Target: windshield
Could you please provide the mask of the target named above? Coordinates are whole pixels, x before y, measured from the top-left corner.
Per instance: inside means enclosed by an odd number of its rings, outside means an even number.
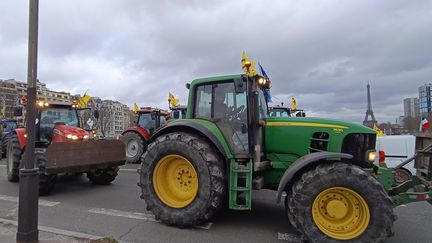
[[[79,126],[77,114],[75,110],[70,109],[50,108],[51,109],[46,109],[41,111],[40,122],[41,126],[49,126],[53,128],[56,123],[60,123],[66,125],[77,127]]]
[[[288,117],[290,116],[287,110],[285,109],[283,109],[273,108],[270,113],[270,116],[273,117]]]
[[[18,127],[17,126],[16,122],[7,122],[6,125],[6,130],[8,131],[13,130]]]

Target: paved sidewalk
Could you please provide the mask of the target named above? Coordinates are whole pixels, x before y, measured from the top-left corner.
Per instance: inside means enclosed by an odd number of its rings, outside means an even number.
[[[76,232],[66,231],[48,227],[39,226],[39,243],[56,243],[60,242],[75,243],[85,243],[100,242],[95,240],[102,238],[97,236],[89,235]],[[12,243],[16,242],[17,222],[5,219],[0,219],[0,243]]]

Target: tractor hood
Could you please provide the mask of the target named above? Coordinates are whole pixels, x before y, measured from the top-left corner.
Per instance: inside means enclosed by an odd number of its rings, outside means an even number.
[[[366,151],[375,148],[376,133],[373,129],[357,124],[346,122],[319,118],[299,117],[270,117],[265,119],[266,123],[265,131],[267,152],[270,154],[272,153],[289,154],[291,157],[285,160],[294,160],[309,153],[322,151],[333,152],[345,152],[357,156],[356,160],[363,161]]]
[[[315,130],[321,128],[326,130],[330,130],[336,133],[360,133],[375,134],[376,132],[372,129],[359,124],[347,122],[328,119],[317,118],[303,117],[269,117],[265,119],[267,128],[272,126],[281,127],[288,127],[307,128]]]
[[[75,135],[79,137],[80,138],[85,137],[83,136],[88,135],[88,132],[81,128],[72,126],[64,125],[60,125],[58,123],[55,127],[55,128],[66,135],[70,134],[71,135]]]

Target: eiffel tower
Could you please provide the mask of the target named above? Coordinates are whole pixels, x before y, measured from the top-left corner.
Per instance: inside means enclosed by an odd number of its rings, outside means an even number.
[[[367,109],[365,117],[363,123],[363,125],[371,128],[376,124],[377,124],[377,122],[374,116],[374,114],[372,108],[371,98],[370,91],[370,85],[368,81],[367,88]],[[369,115],[371,119],[370,120],[368,119]]]

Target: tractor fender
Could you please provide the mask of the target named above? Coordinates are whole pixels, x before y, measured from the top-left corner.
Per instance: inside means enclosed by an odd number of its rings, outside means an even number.
[[[338,159],[342,158],[349,159],[353,158],[353,155],[345,153],[325,152],[314,152],[316,153],[311,153],[297,159],[285,172],[278,186],[276,202],[279,203],[281,200],[281,196],[287,185],[291,183],[292,179],[300,172],[307,167],[314,164],[326,159]]]
[[[133,127],[127,128],[127,129],[123,131],[121,135],[123,135],[128,132],[133,132],[138,133],[146,142],[150,137],[150,136],[149,132],[145,129],[141,127],[135,126]]]
[[[156,138],[165,134],[178,131],[182,131],[194,133],[206,138],[213,144],[220,153],[220,154],[226,158],[232,157],[230,152],[227,153],[217,137],[205,127],[199,124],[192,122],[184,120],[185,121],[179,121],[174,123],[170,123],[170,124],[161,128],[154,133],[151,137],[149,143],[153,142]]]
[[[23,149],[24,149],[24,148],[26,144],[26,139],[25,137],[26,133],[26,129],[24,128],[17,128],[16,130],[15,128],[14,134],[16,134],[18,139],[20,148]]]

